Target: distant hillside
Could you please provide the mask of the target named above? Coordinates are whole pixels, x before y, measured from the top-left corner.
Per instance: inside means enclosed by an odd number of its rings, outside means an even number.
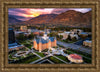
[[[9,23],[13,23],[22,22],[21,20],[16,19],[13,15],[9,15],[8,18]]]
[[[70,11],[67,11],[58,15],[54,14],[49,14],[41,15],[37,17],[31,19],[27,21],[16,23],[14,24],[21,25],[22,24],[27,25],[31,24],[32,25],[43,24],[45,24],[50,25],[48,24],[52,25],[56,25],[56,26],[60,25],[64,26],[77,27],[91,27],[92,23],[91,25],[92,18],[92,14],[91,13],[93,12],[90,11],[86,13],[83,13],[72,10],[68,10]]]
[[[81,27],[82,26],[86,26],[91,27],[91,20],[92,16],[91,15],[91,11],[86,13],[83,13],[72,10],[68,10],[70,11],[67,11],[58,15],[58,17],[57,15],[55,19],[54,17],[54,19],[50,21],[50,23],[55,24],[60,24],[74,27],[75,26]]]
[[[43,14],[45,15],[41,15],[37,17],[30,19],[30,20],[18,23],[19,24],[23,24],[27,25],[28,24],[43,24],[47,23],[52,19],[53,19],[58,15],[54,14]]]

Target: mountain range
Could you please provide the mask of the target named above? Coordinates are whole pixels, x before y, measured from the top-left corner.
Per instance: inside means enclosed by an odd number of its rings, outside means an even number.
[[[92,11],[86,12],[87,13],[82,13],[77,11],[71,10],[64,12],[60,14],[47,14],[41,15],[39,16],[26,21],[22,21],[18,20],[15,18],[13,18],[9,16],[9,24],[12,25],[23,25],[21,24],[26,25],[34,25],[41,24],[39,25],[43,24],[48,25],[53,25],[57,26],[62,25],[63,26],[78,27],[91,27],[92,23]]]
[[[15,23],[22,22],[22,21],[15,18],[15,16],[11,15],[9,15],[8,18],[8,22],[11,23]]]

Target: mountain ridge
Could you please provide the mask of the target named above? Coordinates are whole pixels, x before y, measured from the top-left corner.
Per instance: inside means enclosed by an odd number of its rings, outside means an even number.
[[[55,25],[62,24],[60,25],[75,27],[73,26],[79,27],[83,26],[84,27],[91,27],[92,18],[91,20],[92,16],[92,11],[86,12],[87,13],[82,13],[77,11],[71,10],[64,12],[60,14],[47,14],[41,15],[37,17],[33,18],[29,20],[16,23],[13,24],[17,25],[15,24],[21,25],[22,24],[27,25],[31,24],[30,25],[45,24],[49,25],[50,24]]]

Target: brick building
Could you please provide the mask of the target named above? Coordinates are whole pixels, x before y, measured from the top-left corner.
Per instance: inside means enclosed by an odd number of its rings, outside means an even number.
[[[43,34],[45,35],[37,39],[34,38],[33,45],[34,43],[34,47],[36,50],[40,50],[38,51],[40,52],[45,49],[49,49],[49,48],[57,46],[56,41],[56,37],[48,37],[46,32]]]
[[[20,30],[24,32],[25,32],[29,31],[27,30],[27,26],[20,26]]]

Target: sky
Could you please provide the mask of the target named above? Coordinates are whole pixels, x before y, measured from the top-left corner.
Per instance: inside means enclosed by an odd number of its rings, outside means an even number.
[[[11,15],[9,16],[13,15],[16,19],[20,20],[25,21],[38,16],[40,15],[47,14],[59,14],[69,10],[73,10],[78,11],[84,13],[85,13],[91,10],[91,8],[9,8],[8,11],[8,15]]]

